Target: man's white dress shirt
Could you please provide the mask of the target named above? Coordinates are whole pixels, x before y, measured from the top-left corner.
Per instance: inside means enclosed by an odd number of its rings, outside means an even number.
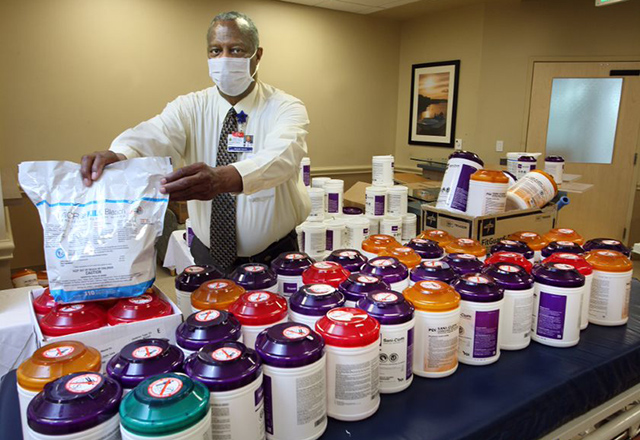
[[[234,107],[237,113],[244,112],[247,116],[245,135],[254,135],[254,153],[238,153],[238,161],[233,164],[243,179],[243,192],[237,195],[237,255],[247,257],[263,252],[271,243],[282,238],[305,220],[310,211],[310,200],[299,173],[301,159],[306,155],[307,149],[305,139],[309,122],[304,104],[299,100],[273,87],[258,81],[254,90]],[[203,162],[211,166],[216,166],[218,143],[223,122],[231,106],[219,93],[215,86],[204,90],[181,96],[168,104],[161,114],[124,132],[113,141],[110,150],[130,158],[142,156],[171,156],[175,165]],[[210,234],[211,201],[187,201],[188,210],[195,234],[209,248]]]

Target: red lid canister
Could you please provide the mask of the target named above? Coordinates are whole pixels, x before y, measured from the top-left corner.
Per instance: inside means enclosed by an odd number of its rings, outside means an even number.
[[[380,324],[363,310],[351,307],[343,307],[330,310],[326,315],[316,322],[316,326],[315,330],[324,338],[326,344],[339,347],[363,347],[378,342],[380,335]]]
[[[555,263],[560,263],[567,264],[574,267],[580,273],[585,276],[589,275],[593,273],[593,268],[591,265],[583,256],[575,254],[569,253],[555,253],[541,261],[544,263],[550,262]]]
[[[229,310],[238,320],[242,326],[260,326],[272,324],[278,322],[287,317],[288,308],[286,299],[282,296],[268,291],[255,291],[249,292],[242,295],[230,306]]]
[[[115,325],[151,319],[171,315],[172,311],[171,305],[167,302],[160,298],[154,293],[148,292],[140,296],[133,298],[122,299],[107,311],[109,325]]]
[[[509,263],[517,265],[523,268],[526,272],[531,273],[533,265],[529,260],[525,258],[523,254],[518,253],[514,252],[502,251],[494,253],[485,260],[485,265],[488,266],[493,264],[504,263]]]
[[[350,273],[349,271],[345,269],[338,263],[330,261],[321,261],[312,264],[309,268],[304,271],[302,275],[303,284],[328,284],[336,288],[349,277]]]
[[[50,289],[47,287],[41,295],[33,300],[33,307],[37,315],[45,315],[54,308],[56,304],[53,298],[50,293]]]
[[[67,304],[58,304],[48,313],[42,318],[39,324],[43,334],[50,337],[55,337],[97,329],[107,325],[107,317],[105,312],[102,307],[94,303],[88,302],[89,303]]]

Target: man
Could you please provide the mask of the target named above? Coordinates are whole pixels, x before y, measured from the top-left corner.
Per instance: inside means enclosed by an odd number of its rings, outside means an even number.
[[[258,66],[263,54],[256,27],[248,16],[237,12],[226,12],[213,18],[207,33],[209,73],[216,86],[180,97],[167,105],[161,114],[126,131],[114,140],[109,150],[86,155],[82,159],[81,173],[86,186],[99,178],[104,167],[111,163],[140,156],[172,156],[174,160],[183,161],[188,165],[165,177],[161,191],[170,195],[171,200],[186,200],[195,235],[191,251],[197,264],[213,264],[227,271],[244,262],[268,262],[280,253],[297,249],[294,227],[306,219],[310,209],[310,200],[299,178],[299,165],[307,150],[305,140],[309,121],[305,107],[301,101],[257,80]]]

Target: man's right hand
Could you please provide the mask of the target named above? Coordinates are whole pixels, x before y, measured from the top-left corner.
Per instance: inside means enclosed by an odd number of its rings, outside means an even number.
[[[88,187],[92,185],[92,183],[100,178],[105,166],[118,161],[126,160],[126,157],[122,154],[107,150],[108,151],[102,151],[96,152],[83,156],[81,162],[81,174],[84,185]]]

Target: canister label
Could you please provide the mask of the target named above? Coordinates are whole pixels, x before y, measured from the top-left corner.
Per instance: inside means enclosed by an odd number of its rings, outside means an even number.
[[[290,260],[299,260],[304,259],[304,255],[297,253],[293,253],[291,254],[287,254],[285,257],[285,259]]]
[[[620,242],[616,240],[604,239],[606,240],[602,240],[601,243],[608,245],[616,246],[621,245],[621,242]]]
[[[140,305],[147,304],[151,302],[153,298],[149,295],[148,294],[144,294],[139,297],[129,299],[130,304]]]
[[[223,347],[213,351],[210,356],[215,360],[224,362],[233,360],[238,358],[241,356],[241,352],[239,349],[232,347]]]
[[[362,275],[357,278],[357,282],[358,281],[362,283],[369,284],[379,283],[379,279],[374,277],[363,275]]]
[[[424,267],[433,268],[440,268],[444,267],[444,263],[443,263],[439,261],[426,261],[422,262],[422,264]]]
[[[224,281],[217,281],[219,282],[215,282],[207,284],[207,286],[211,289],[221,289],[225,288],[229,286],[229,283]]]
[[[190,266],[185,269],[185,272],[191,274],[195,274],[204,272],[204,268],[203,268],[199,266]]]
[[[70,355],[76,350],[73,346],[67,346],[63,345],[53,348],[47,350],[42,353],[45,358],[58,358]]]
[[[265,302],[271,298],[271,294],[267,292],[257,292],[249,295],[247,298],[249,301],[257,303]]]
[[[347,250],[348,251],[342,251],[337,255],[344,257],[353,258],[357,256],[357,254],[355,251],[351,251]]]
[[[341,322],[358,322],[366,320],[369,316],[365,312],[359,313],[354,313],[350,311],[346,310],[335,309],[329,311],[326,316],[330,319],[334,321]]]
[[[498,343],[498,331],[500,310],[485,311],[462,310],[460,315],[459,342],[459,353],[468,358],[489,358],[497,355]]]
[[[247,272],[255,273],[262,272],[266,269],[265,268],[261,266],[257,265],[252,265],[248,266],[245,266],[244,269]]]
[[[540,336],[547,337],[552,339],[561,340],[564,335],[564,329],[567,297],[563,295],[557,295],[541,291],[538,312],[536,334]],[[565,265],[571,268],[571,266]]]
[[[372,295],[372,297],[375,301],[385,303],[398,301],[398,297],[396,294],[389,292],[380,292],[382,293],[377,293]]]
[[[519,267],[507,265],[501,265],[500,264],[499,269],[505,272],[513,273],[517,273],[521,272],[521,269]]]
[[[377,267],[387,267],[391,265],[393,265],[393,260],[387,259],[376,259],[378,260],[371,261],[370,264]]]
[[[163,399],[168,398],[177,394],[181,390],[183,386],[183,382],[179,379],[174,377],[169,377],[157,380],[153,382],[149,385],[147,390],[149,395],[155,398]]]
[[[73,305],[65,306],[61,308],[60,309],[61,312],[65,312],[69,313],[70,312],[74,312],[80,310],[84,308],[84,305],[82,304],[75,304]]]
[[[306,327],[302,326],[293,326],[283,329],[283,335],[287,338],[292,340],[296,340],[301,339],[306,337],[310,334],[310,330]]]
[[[212,321],[219,317],[220,313],[216,310],[204,310],[195,314],[195,320],[199,322],[207,322]]]
[[[97,374],[84,374],[73,377],[65,384],[65,389],[70,392],[76,394],[85,394],[91,391],[97,387],[102,381],[102,377]]]
[[[322,284],[318,284],[316,285],[312,285],[307,289],[307,293],[311,295],[318,296],[322,296],[331,294],[335,292],[335,288],[329,285]]]
[[[435,282],[431,281],[422,281],[418,282],[419,286],[425,289],[434,290],[441,290],[442,286],[439,284]]]
[[[337,265],[336,263],[328,262],[318,262],[313,264],[314,267],[320,269],[335,269]]]
[[[148,359],[153,358],[161,354],[163,350],[161,347],[153,345],[147,345],[149,346],[144,346],[136,348],[132,353],[132,356],[136,359]]]

